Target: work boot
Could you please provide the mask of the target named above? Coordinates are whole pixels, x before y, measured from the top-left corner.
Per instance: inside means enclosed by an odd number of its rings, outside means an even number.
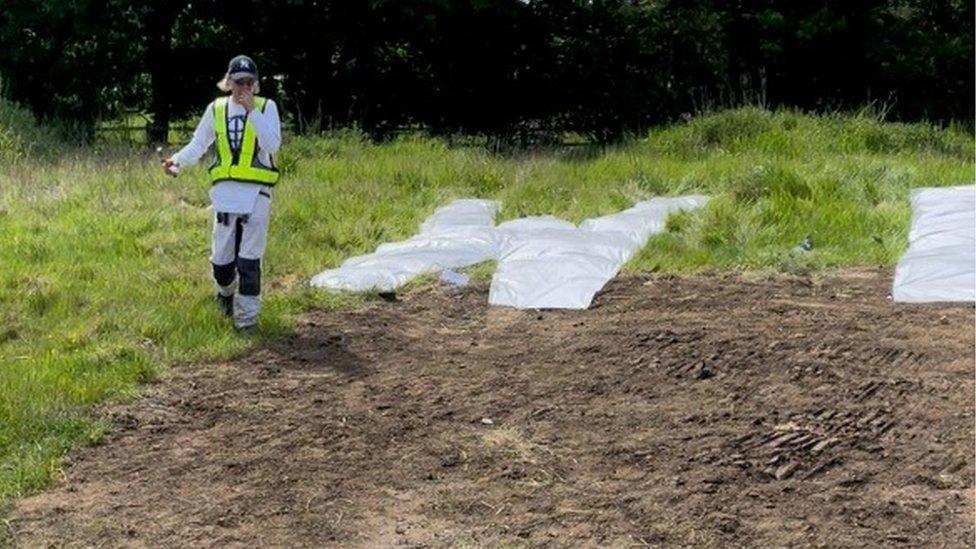
[[[260,308],[260,296],[254,296],[238,294],[234,300],[233,315],[234,324],[236,329],[241,332],[252,331],[257,327]]]
[[[229,295],[224,295],[218,291],[216,298],[218,308],[223,315],[230,317],[233,313],[233,294]]]

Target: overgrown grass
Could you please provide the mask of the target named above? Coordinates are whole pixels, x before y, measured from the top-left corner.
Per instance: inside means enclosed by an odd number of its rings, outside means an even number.
[[[343,307],[364,297],[338,296],[310,290],[304,285],[310,276],[352,255],[371,251],[378,243],[410,236],[424,218],[451,198],[472,196],[501,199],[503,218],[549,213],[575,221],[624,209],[643,197],[698,192],[714,196],[704,210],[672,217],[665,234],[660,234],[627,268],[631,270],[691,271],[709,269],[771,270],[893,263],[904,247],[909,217],[908,190],[913,187],[972,182],[974,138],[968,133],[922,125],[882,124],[868,117],[812,117],[794,113],[742,109],[702,117],[612,149],[497,157],[477,149],[451,149],[440,141],[417,137],[374,146],[354,132],[289,140],[280,159],[286,175],[275,197],[269,249],[266,257],[264,335],[288,331],[295,314],[306,307]],[[177,181],[162,176],[152,153],[130,148],[61,149],[58,154],[38,154],[33,143],[51,144],[46,132],[0,108],[0,242],[0,500],[45,487],[55,475],[64,452],[77,442],[97,442],[104,427],[88,413],[92,404],[134,395],[139,383],[161,375],[170,364],[227,358],[252,343],[234,333],[213,307],[207,258],[210,215],[203,169],[187,169]],[[797,257],[789,252],[808,234],[816,242],[813,252]],[[486,279],[490,265],[473,269],[477,278]]]
[[[56,130],[38,125],[30,112],[6,101],[0,100],[0,163],[7,164],[28,159],[40,160],[46,158],[59,148],[59,142],[60,138]]]

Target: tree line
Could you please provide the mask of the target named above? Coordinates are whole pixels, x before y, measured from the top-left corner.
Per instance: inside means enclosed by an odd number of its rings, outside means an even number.
[[[195,115],[217,92],[215,84],[232,56],[242,52],[255,58],[261,70],[263,94],[275,98],[299,132],[356,126],[378,138],[407,125],[440,134],[467,133],[526,140],[533,136],[573,132],[604,142],[701,110],[747,103],[822,111],[876,105],[894,119],[972,122],[974,114],[973,2],[966,0],[265,0],[0,0],[0,83],[4,96],[28,106],[40,118],[69,124],[90,135],[97,120],[115,117],[126,108],[149,113],[151,139],[162,140],[172,121]]]

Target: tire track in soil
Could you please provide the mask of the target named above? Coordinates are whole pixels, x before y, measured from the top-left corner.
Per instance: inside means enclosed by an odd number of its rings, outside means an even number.
[[[973,540],[973,307],[892,305],[887,299],[890,272],[857,269],[821,280],[783,276],[762,280],[723,276],[626,278],[613,282],[586,312],[526,312],[487,307],[484,286],[453,295],[435,288],[348,312],[307,314],[294,335],[229,363],[180,367],[136,402],[103,410],[118,426],[101,446],[74,451],[59,488],[20,501],[10,523],[15,542],[24,547],[161,546],[430,547],[520,545],[548,547],[689,545],[702,546],[955,546]]]

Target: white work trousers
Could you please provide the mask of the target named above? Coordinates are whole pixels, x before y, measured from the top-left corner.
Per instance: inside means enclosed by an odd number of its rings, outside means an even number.
[[[257,318],[260,311],[260,288],[261,262],[266,246],[266,241],[270,218],[270,196],[260,193],[251,213],[247,215],[215,212],[212,239],[211,260],[214,270],[214,277],[220,293],[226,296],[235,294],[233,317],[234,323],[239,329],[257,324]]]

